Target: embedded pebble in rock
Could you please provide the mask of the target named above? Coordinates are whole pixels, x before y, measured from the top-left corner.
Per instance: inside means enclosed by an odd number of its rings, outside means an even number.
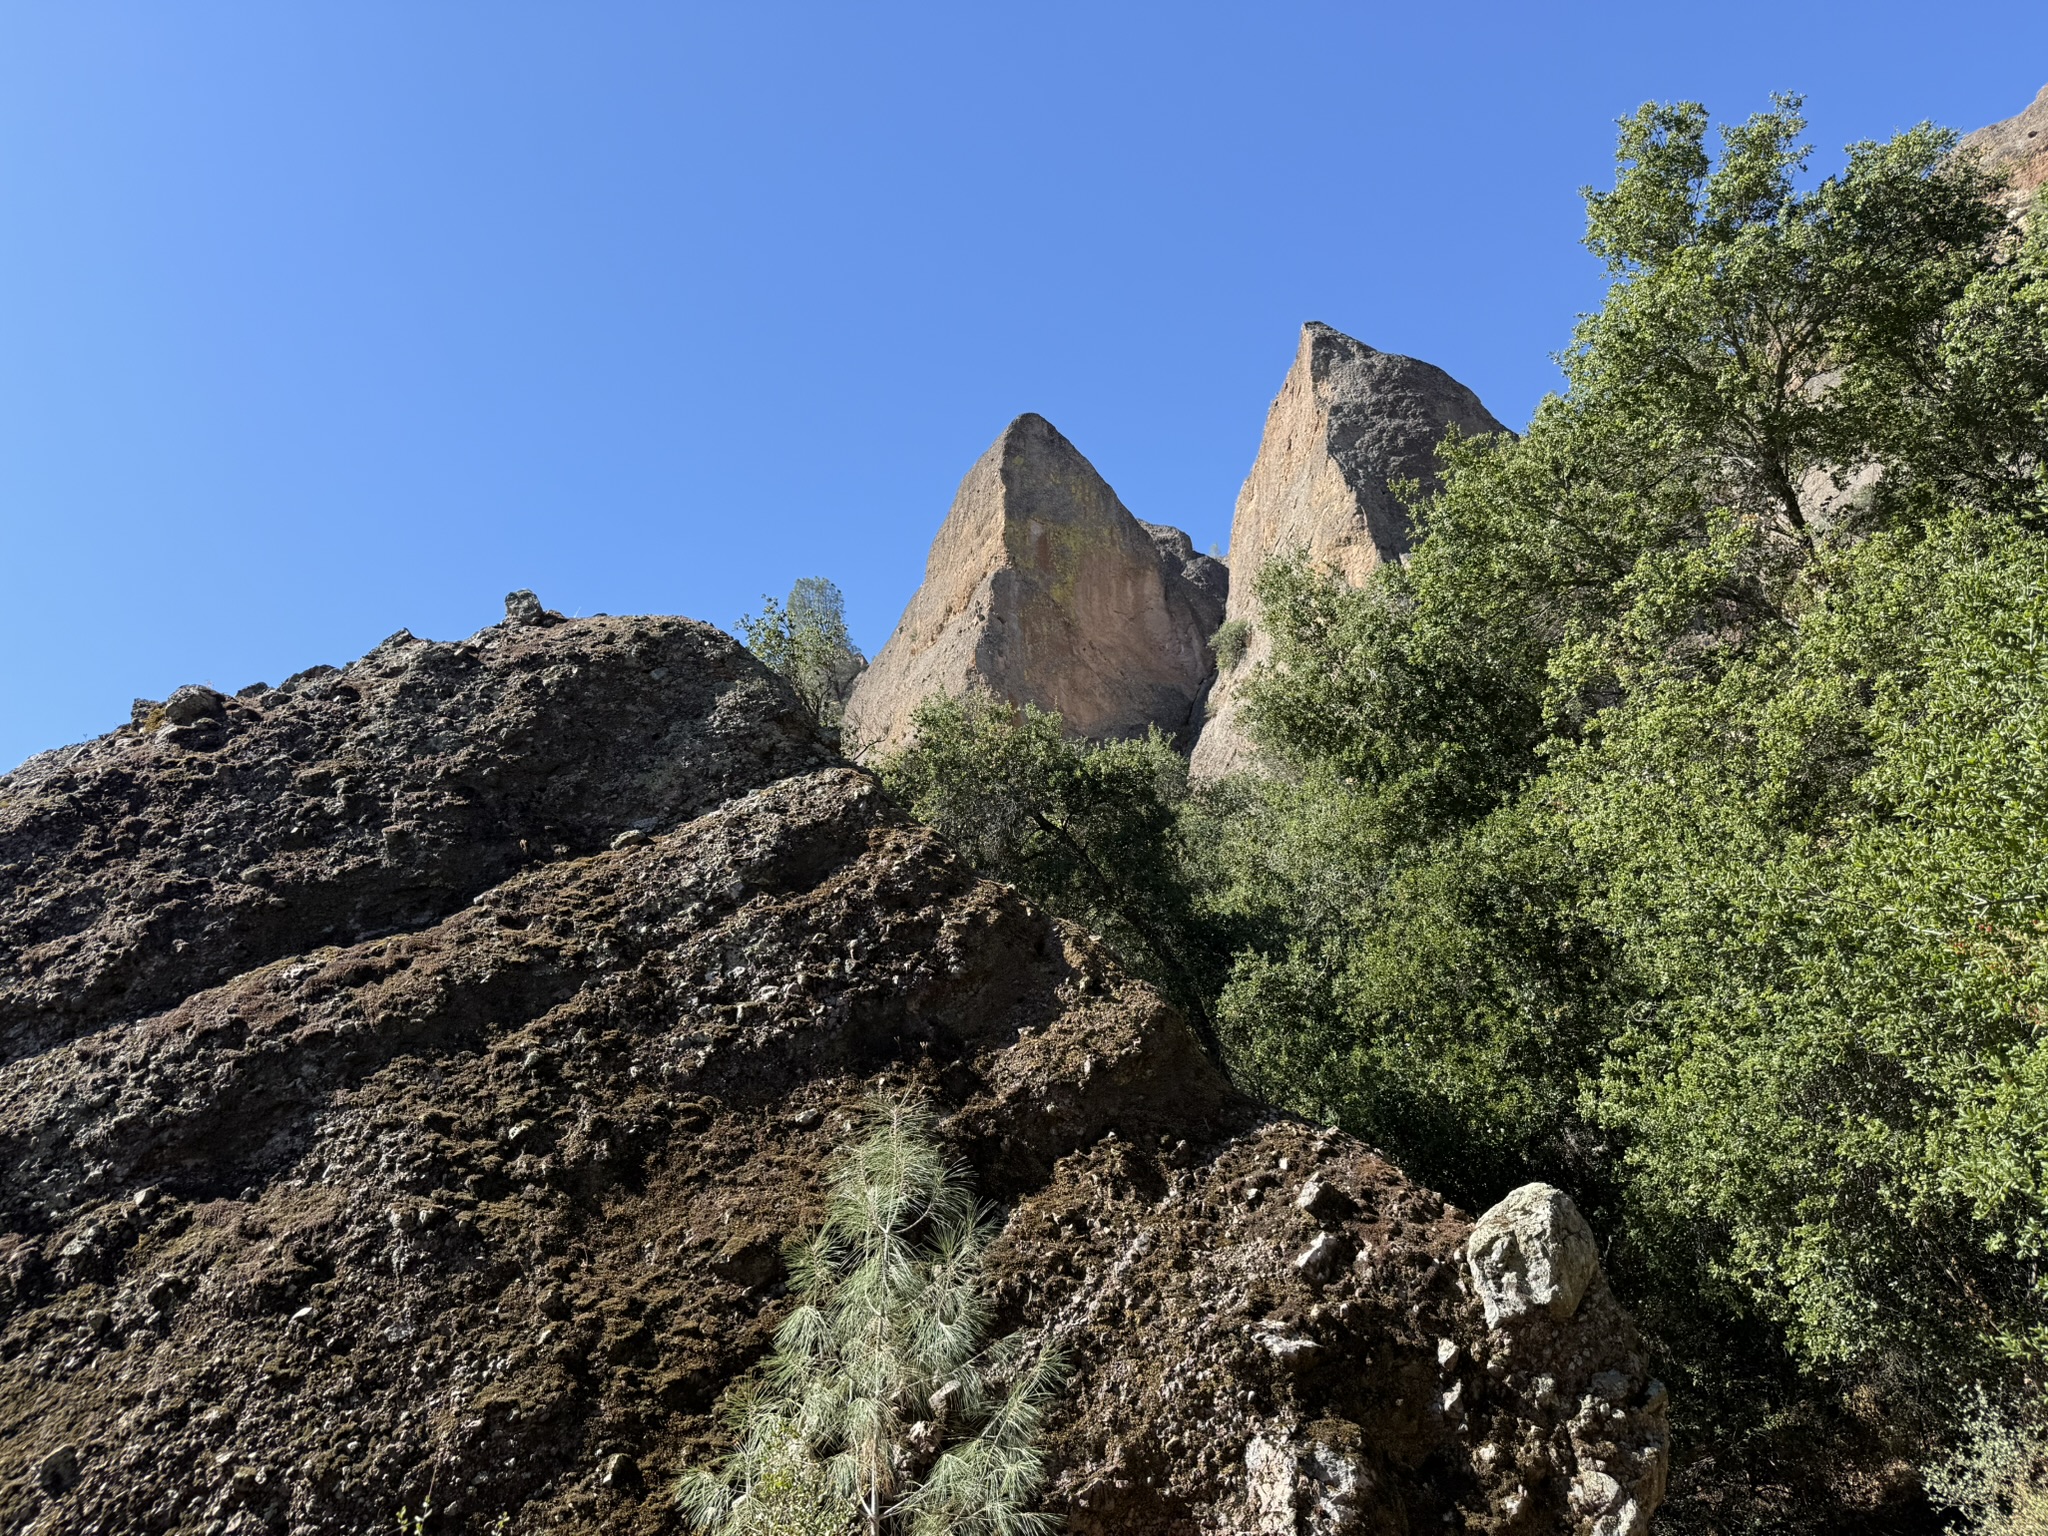
[[[1343,1245],[1340,1239],[1330,1233],[1321,1233],[1294,1260],[1295,1269],[1306,1277],[1319,1280],[1326,1277],[1342,1264]]]
[[[67,1491],[79,1481],[78,1457],[74,1447],[67,1444],[58,1447],[42,1458],[36,1469],[37,1481],[46,1494],[56,1495]]]

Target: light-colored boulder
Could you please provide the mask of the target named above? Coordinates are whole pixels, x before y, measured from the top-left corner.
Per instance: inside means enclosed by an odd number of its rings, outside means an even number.
[[[1269,558],[1298,551],[1356,585],[1380,565],[1410,549],[1410,517],[1391,484],[1412,479],[1431,489],[1436,483],[1435,447],[1450,426],[1472,436],[1505,430],[1470,390],[1431,364],[1374,349],[1324,324],[1305,324],[1295,359],[1271,408],[1258,454],[1237,501],[1228,557],[1232,576],[1226,616],[1249,627],[1249,643],[1236,663],[1218,675],[1192,758],[1195,776],[1209,780],[1250,766],[1251,754],[1241,718],[1243,684],[1271,650],[1262,631],[1254,585],[1258,570]]]
[[[1467,1240],[1466,1253],[1473,1285],[1483,1305],[1489,1330],[1539,1311],[1559,1321],[1572,1317],[1599,1268],[1597,1245],[1589,1225],[1567,1195],[1549,1184],[1532,1183],[1519,1187],[1480,1217]]]
[[[1185,533],[1136,520],[1084,456],[1042,417],[1030,413],[1015,419],[966,475],[931,549],[923,582],[881,652],[854,685],[846,710],[846,736],[866,755],[905,744],[917,705],[934,693],[957,697],[974,690],[1059,712],[1069,733],[1099,740],[1142,734],[1149,724],[1186,738],[1213,668],[1208,639],[1221,621],[1228,578],[1222,563],[1196,553]]]

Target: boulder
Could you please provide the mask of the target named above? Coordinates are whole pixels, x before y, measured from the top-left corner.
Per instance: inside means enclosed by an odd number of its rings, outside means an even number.
[[[996,1326],[1063,1353],[1072,1373],[1045,1418],[1046,1506],[1076,1536],[1423,1530],[1622,1531],[1656,1504],[1669,1441],[1642,1339],[1596,1274],[1572,1310],[1492,1331],[1465,1275],[1473,1224],[1369,1148],[1236,1094],[1174,1010],[1091,940],[973,869],[800,728],[790,694],[726,636],[680,619],[589,619],[497,626],[456,647],[408,640],[222,710],[225,745],[196,757],[133,725],[0,782],[7,855],[35,892],[0,928],[0,984],[15,1020],[0,1084],[0,1525],[53,1535],[180,1529],[354,1536],[433,1496],[450,1530],[672,1531],[671,1481],[727,1444],[717,1405],[789,1313],[782,1245],[818,1220],[831,1164],[876,1086],[922,1092],[1001,1225],[985,1262]],[[81,1003],[44,1026],[45,996]]]
[[[429,924],[538,860],[602,849],[623,831],[671,828],[734,795],[831,759],[784,686],[716,628],[681,618],[604,618],[567,626],[526,593],[512,594],[506,621],[457,644],[426,642],[402,631],[347,668],[317,667],[248,697],[190,685],[124,729],[85,744],[41,754],[0,779],[0,1061],[165,1008],[196,991],[300,951]]]
[[[1576,1310],[1600,1264],[1592,1230],[1569,1197],[1549,1184],[1532,1183],[1519,1187],[1485,1213],[1474,1226],[1466,1252],[1475,1291],[1482,1302],[1488,1328],[1500,1327],[1539,1309],[1555,1319],[1568,1319]]]
[[[865,753],[894,749],[909,740],[915,708],[931,694],[957,697],[979,689],[1014,704],[1031,703],[1060,714],[1069,733],[1094,739],[1140,735],[1152,724],[1187,740],[1213,664],[1206,640],[1220,622],[1228,575],[1219,561],[1197,554],[1184,533],[1136,520],[1084,456],[1044,418],[1028,413],[1015,419],[966,475],[930,551],[924,579],[885,646],[852,687],[844,718],[847,739]]]
[[[1312,322],[1303,327],[1297,355],[1269,412],[1258,455],[1237,500],[1228,559],[1231,572],[1227,619],[1244,626],[1249,638],[1237,660],[1217,676],[1191,760],[1197,778],[1212,779],[1250,767],[1251,751],[1241,718],[1243,684],[1271,648],[1262,631],[1254,582],[1267,559],[1297,552],[1353,584],[1410,549],[1410,517],[1392,484],[1412,480],[1430,490],[1436,483],[1435,447],[1450,427],[1472,436],[1505,430],[1473,393],[1441,370],[1412,358],[1381,352],[1325,325]]]

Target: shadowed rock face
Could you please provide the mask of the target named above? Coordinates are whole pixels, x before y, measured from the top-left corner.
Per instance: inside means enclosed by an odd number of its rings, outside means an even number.
[[[41,755],[0,780],[0,1061],[172,1004],[190,993],[288,954],[427,924],[534,861],[601,848],[620,832],[664,830],[744,791],[828,758],[792,703],[760,666],[715,628],[682,618],[607,618],[566,627],[525,592],[508,599],[508,620],[459,644],[428,643],[402,632],[347,668],[317,667],[276,689],[255,687],[234,698],[186,687],[161,706],[138,700],[135,723],[93,742]]]
[[[890,749],[907,741],[916,706],[932,693],[958,697],[974,689],[1059,712],[1070,733],[1097,739],[1137,735],[1153,724],[1184,737],[1213,666],[1206,640],[1220,622],[1227,576],[1220,562],[1195,553],[1184,533],[1137,521],[1076,448],[1040,416],[1028,414],[1015,419],[965,477],[930,552],[925,578],[888,642],[854,687],[845,716],[849,738],[867,749]]]
[[[1073,1375],[1047,1423],[1051,1508],[1077,1536],[1488,1531],[1639,1536],[1667,1464],[1664,1396],[1595,1262],[1565,1266],[1545,1246],[1558,1226],[1506,1212],[1481,1225],[1515,1237],[1467,1252],[1474,1223],[1352,1139],[1276,1116],[1231,1091],[1172,1010],[1089,941],[973,871],[798,727],[788,692],[723,635],[681,620],[541,618],[440,648],[402,640],[321,681],[355,695],[190,701],[5,780],[8,835],[35,870],[4,973],[21,1012],[0,1077],[0,1532],[360,1536],[429,1492],[448,1529],[652,1535],[677,1529],[667,1482],[720,1444],[714,1405],[787,1314],[780,1245],[818,1217],[830,1156],[875,1084],[921,1088],[1003,1224],[988,1261],[997,1323],[1064,1350]],[[1467,1276],[1508,1272],[1573,1278],[1491,1330]],[[61,961],[93,1008],[45,1028],[25,996]],[[265,885],[253,927],[213,871],[256,856],[294,872]],[[441,819],[423,818],[410,790],[455,796],[455,763],[482,777]],[[20,956],[68,932],[39,979],[23,980]],[[90,959],[112,946],[132,955],[119,988]]]
[[[2011,200],[2015,211],[2024,210],[2039,187],[2048,182],[2048,85],[2021,114],[1966,135],[1959,147],[1977,152],[1989,167],[2007,169],[2011,178]]]
[[[1304,326],[1296,358],[1271,408],[1258,454],[1238,499],[1231,535],[1228,617],[1249,625],[1251,642],[1236,665],[1216,679],[1192,762],[1197,777],[1212,779],[1249,766],[1249,749],[1239,717],[1242,683],[1270,650],[1261,632],[1254,585],[1259,567],[1272,557],[1300,552],[1354,584],[1409,549],[1409,518],[1391,483],[1412,480],[1432,489],[1436,478],[1435,446],[1451,426],[1471,436],[1504,430],[1469,389],[1430,364],[1376,350],[1327,326],[1312,322]]]

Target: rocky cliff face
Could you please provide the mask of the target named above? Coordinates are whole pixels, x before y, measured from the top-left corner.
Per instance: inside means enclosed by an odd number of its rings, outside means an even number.
[[[1271,408],[1257,457],[1238,498],[1231,534],[1228,618],[1246,625],[1250,640],[1236,664],[1218,676],[1192,760],[1196,777],[1212,779],[1249,766],[1249,749],[1240,717],[1243,681],[1270,650],[1260,630],[1255,581],[1260,565],[1277,555],[1298,552],[1355,584],[1386,560],[1397,559],[1409,549],[1409,516],[1390,484],[1411,479],[1431,488],[1435,480],[1435,446],[1452,425],[1469,436],[1504,430],[1469,389],[1428,363],[1376,350],[1327,326],[1312,322],[1303,327],[1297,355]]]
[[[2044,87],[2031,104],[2017,116],[1973,132],[1963,139],[1960,147],[1977,152],[1989,166],[2007,170],[2011,178],[2011,201],[2016,212],[2030,205],[2032,196],[2048,179],[2048,85]]]
[[[398,637],[354,665],[232,700],[185,691],[116,733],[0,778],[0,860],[10,872],[0,968],[0,1532],[363,1533],[431,1494],[447,1530],[673,1532],[666,1480],[714,1443],[717,1394],[762,1351],[785,1306],[779,1245],[818,1213],[826,1158],[874,1083],[921,1087],[1006,1223],[991,1262],[1000,1322],[1064,1347],[1075,1373],[1050,1422],[1051,1505],[1076,1533],[1642,1532],[1663,1488],[1665,1403],[1570,1201],[1532,1185],[1475,1224],[1350,1139],[1275,1116],[1233,1094],[1157,995],[889,809],[868,777],[828,756],[779,684],[718,632],[680,619],[559,620],[521,603],[513,621],[451,646]]]
[[[959,696],[973,689],[1058,711],[1072,733],[1098,739],[1140,734],[1152,723],[1186,738],[1213,665],[1206,640],[1221,621],[1227,578],[1221,563],[1196,553],[1183,533],[1136,520],[1078,450],[1041,417],[1028,414],[1015,419],[965,477],[930,552],[924,580],[884,648],[855,685],[847,710],[848,738],[869,749],[892,749],[908,739],[913,711],[931,693]]]

